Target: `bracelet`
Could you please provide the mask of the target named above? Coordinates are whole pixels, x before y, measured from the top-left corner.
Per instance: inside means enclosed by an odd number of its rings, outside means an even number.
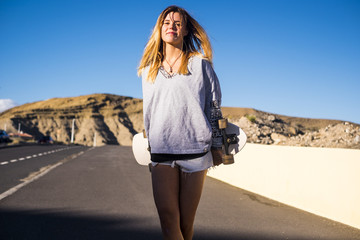
[[[212,150],[222,150],[222,147],[211,147]]]

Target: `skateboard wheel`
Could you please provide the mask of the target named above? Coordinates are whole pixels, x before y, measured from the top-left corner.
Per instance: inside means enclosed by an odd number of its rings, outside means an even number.
[[[226,154],[224,156],[223,154],[222,160],[224,165],[232,164],[234,163],[234,159],[233,155],[229,154],[230,155]]]
[[[225,119],[219,119],[218,121],[219,127],[219,129],[225,129],[227,126],[227,121],[228,123],[227,119],[223,118]]]

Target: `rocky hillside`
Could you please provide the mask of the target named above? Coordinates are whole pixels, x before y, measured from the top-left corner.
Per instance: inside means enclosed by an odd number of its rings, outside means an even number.
[[[49,135],[57,142],[70,143],[72,122],[75,118],[75,143],[93,146],[95,134],[97,146],[108,144],[130,145],[133,135],[143,129],[142,110],[142,99],[106,94],[94,94],[70,98],[56,98],[27,104],[10,109],[0,114],[0,126],[7,125],[8,132],[16,132],[20,122],[22,131],[30,134],[38,138],[45,135]],[[299,146],[328,147],[355,148],[360,149],[360,125],[336,120],[312,119],[298,118],[272,114],[248,108],[236,108],[222,107],[224,117],[243,128],[248,136],[248,142],[264,144],[273,144]]]
[[[236,118],[230,118],[230,121],[242,128],[248,137],[248,142],[266,144],[271,144],[293,146],[322,147],[337,148],[347,148],[360,149],[360,126],[352,123],[333,120],[305,119],[286,117],[257,111],[256,115],[246,115]]]
[[[44,101],[36,102],[27,104],[10,109],[0,114],[0,126],[7,125],[8,132],[16,132],[20,122],[22,131],[30,134],[38,138],[45,135],[50,135],[55,141],[67,143],[70,143],[72,122],[75,118],[75,143],[86,145],[93,145],[95,133],[97,146],[107,144],[111,144],[130,145],[133,135],[143,129],[142,116],[142,100],[133,98],[107,94],[95,94],[91,95],[69,98],[55,98]]]

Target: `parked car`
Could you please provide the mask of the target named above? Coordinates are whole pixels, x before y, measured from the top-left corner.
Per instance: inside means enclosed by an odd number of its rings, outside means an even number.
[[[44,136],[42,137],[38,140],[39,145],[40,144],[53,144],[53,139],[49,136]]]
[[[0,143],[4,142],[7,143],[11,142],[11,140],[9,136],[6,132],[7,131],[1,130],[0,131]]]

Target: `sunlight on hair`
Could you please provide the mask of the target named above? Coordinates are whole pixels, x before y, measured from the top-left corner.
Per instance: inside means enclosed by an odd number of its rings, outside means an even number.
[[[178,72],[185,75],[189,73],[187,66],[189,60],[191,56],[198,55],[206,59],[212,64],[212,48],[208,37],[205,31],[197,21],[185,10],[177,6],[170,6],[163,11],[158,18],[155,26],[148,42],[144,50],[144,52],[138,68],[138,75],[141,76],[145,68],[149,66],[149,71],[146,77],[147,81],[154,82],[164,57],[163,48],[163,42],[161,38],[161,28],[167,15],[172,12],[178,12],[182,17],[188,33],[183,39],[183,55],[181,60],[181,64]]]

